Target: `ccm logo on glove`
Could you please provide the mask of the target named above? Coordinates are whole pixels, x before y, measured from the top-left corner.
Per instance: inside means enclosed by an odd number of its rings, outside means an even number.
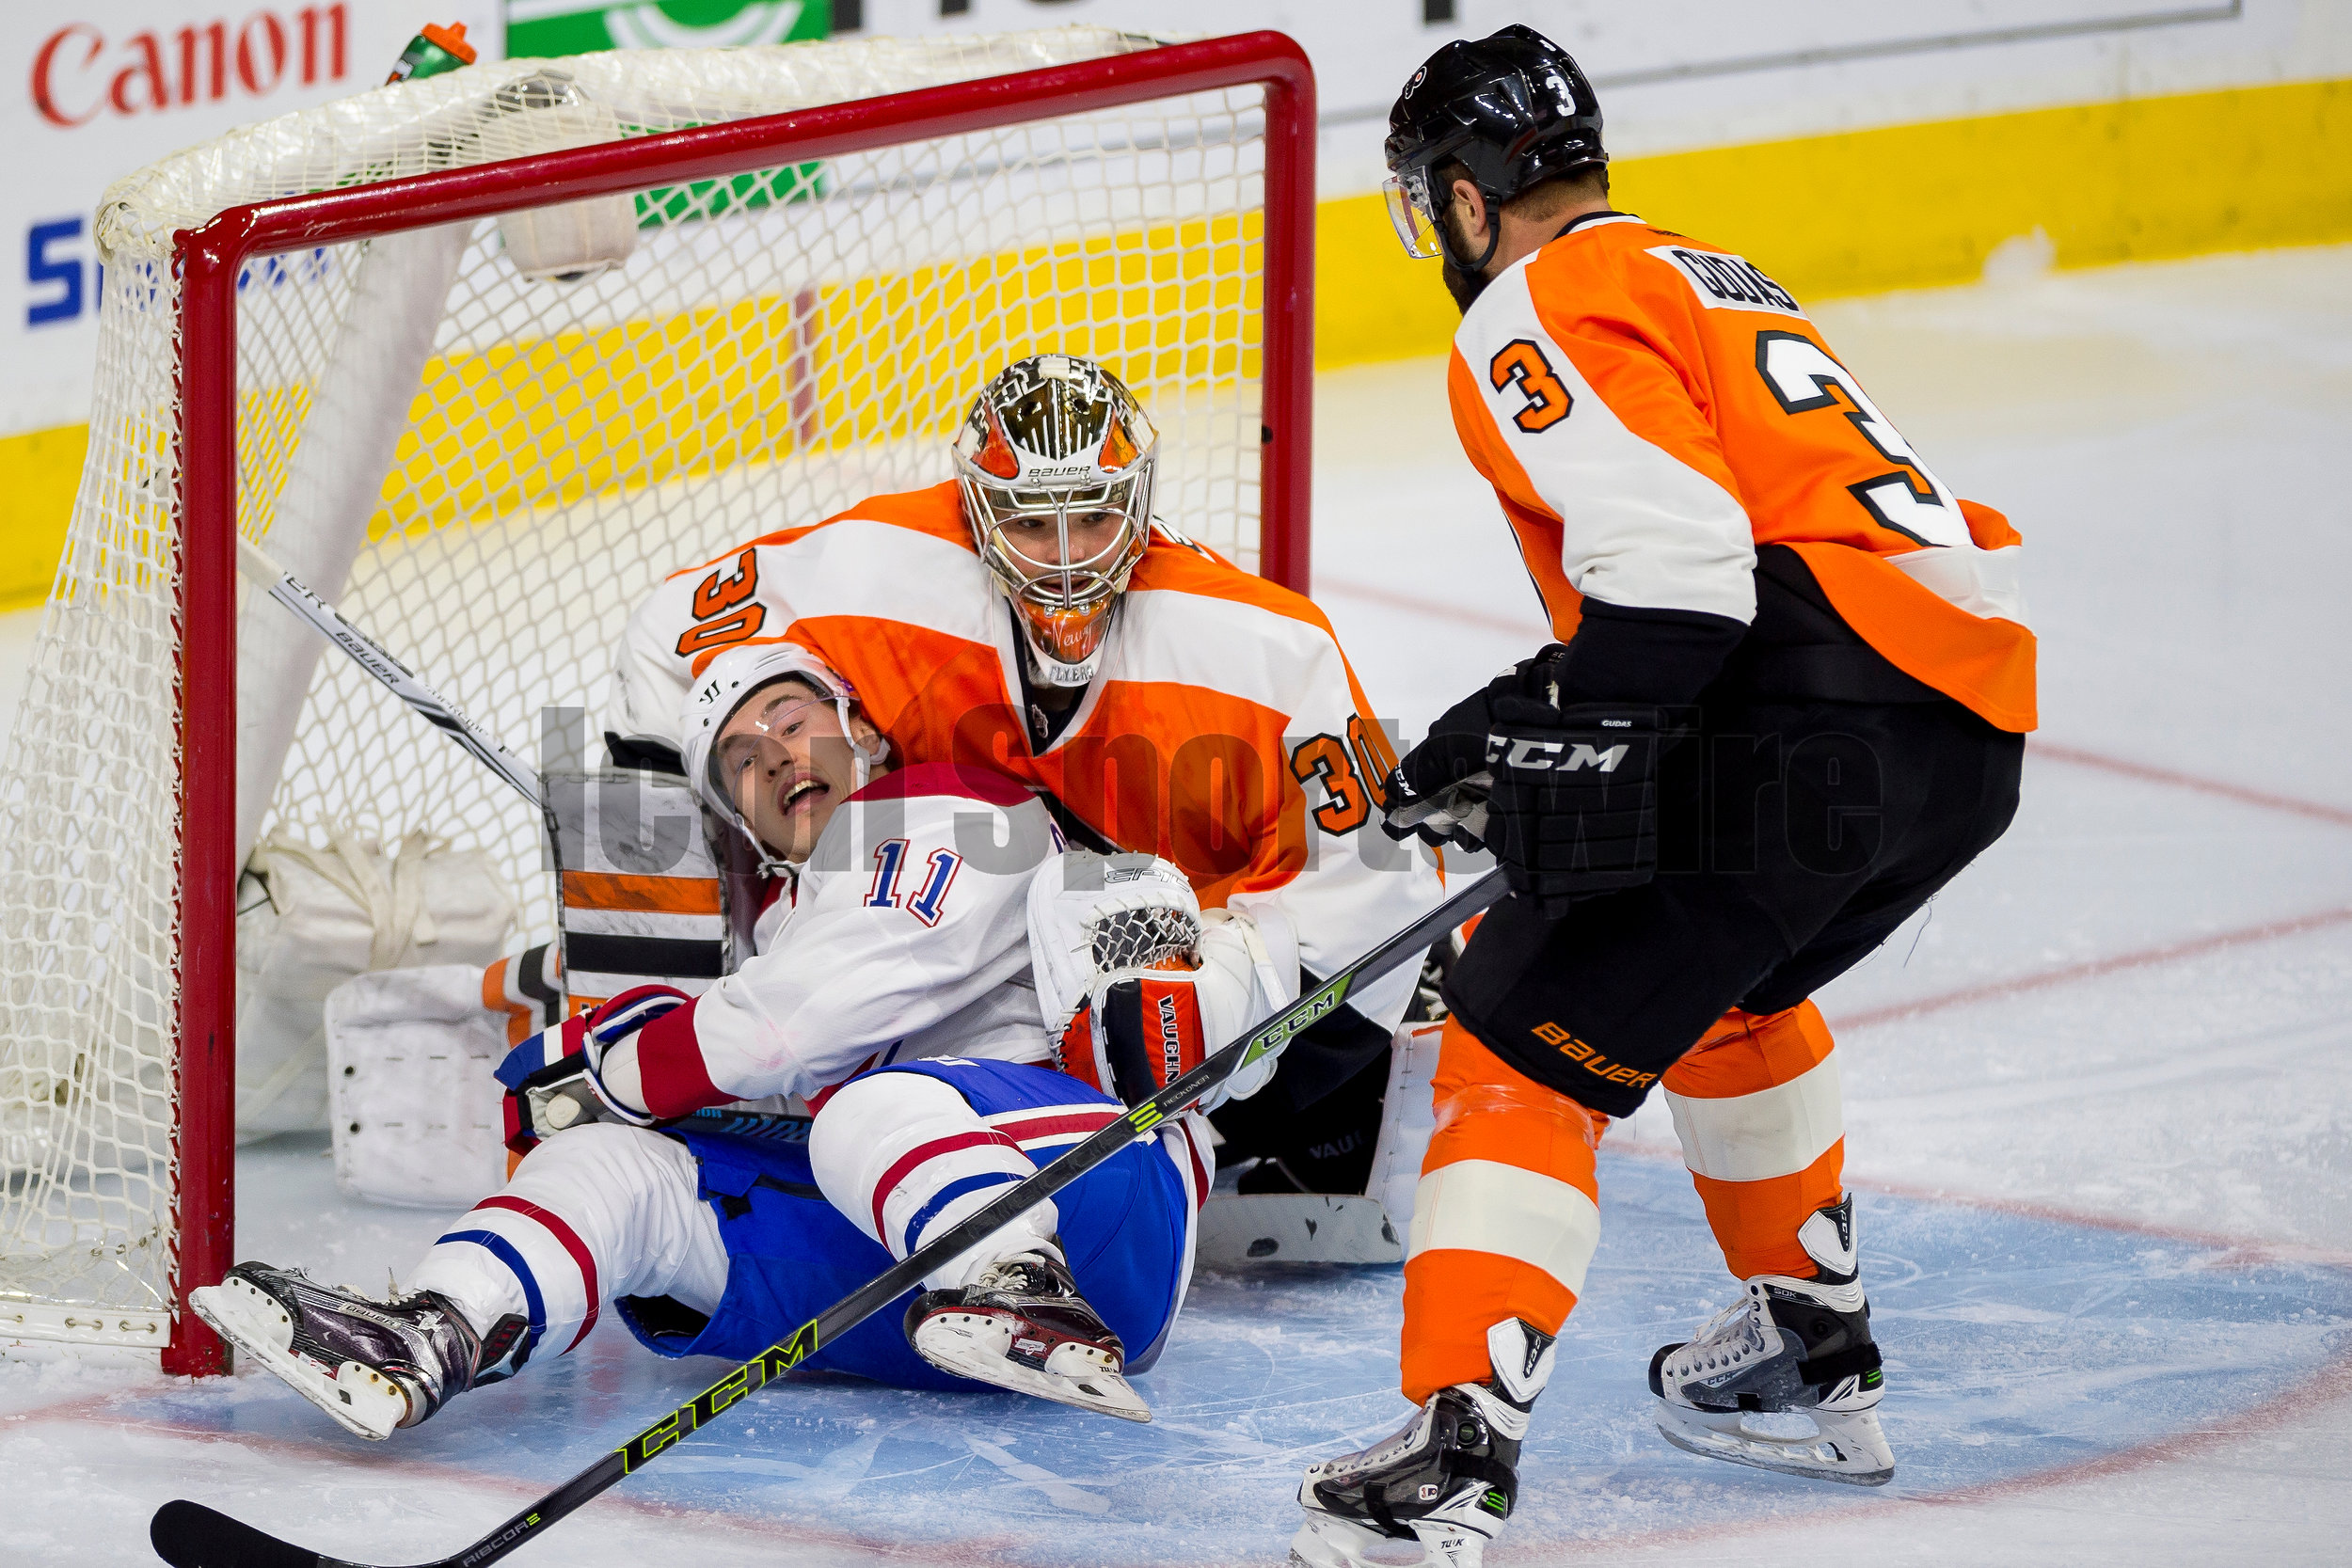
[[[1532,737],[1489,735],[1487,753],[1489,767],[1498,764],[1514,769],[1574,771],[1589,766],[1602,772],[1613,772],[1631,751],[1629,744],[1619,744],[1601,751],[1587,743],[1546,741]],[[1559,758],[1564,749],[1567,752],[1565,762]],[[1621,721],[1602,722],[1623,724]]]

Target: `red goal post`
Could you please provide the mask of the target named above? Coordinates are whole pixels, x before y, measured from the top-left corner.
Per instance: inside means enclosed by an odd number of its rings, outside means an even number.
[[[173,1299],[220,1277],[230,1263],[234,1197],[234,940],[236,733],[236,635],[238,293],[248,264],[264,258],[510,212],[870,150],[919,137],[950,135],[1230,87],[1263,87],[1266,130],[1262,328],[1261,572],[1302,592],[1308,585],[1316,89],[1306,55],[1287,36],[1263,31],[629,139],[231,208],[173,239],[180,281],[179,492],[180,808],[183,829],[178,910],[177,1146],[180,1215]],[[202,1374],[225,1369],[225,1349],[199,1321],[180,1310],[163,1358],[167,1371]]]

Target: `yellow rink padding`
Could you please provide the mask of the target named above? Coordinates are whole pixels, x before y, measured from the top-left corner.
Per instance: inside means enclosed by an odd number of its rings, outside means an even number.
[[[944,440],[983,379],[1008,362],[1039,352],[1093,356],[1137,388],[1259,375],[1263,219],[1257,214],[1178,222],[817,288],[430,361],[370,536],[549,505],[793,455],[815,443],[845,447],[921,436]]]
[[[1055,348],[1098,355],[1142,388],[1231,372],[1220,353],[1255,375],[1259,230],[1227,222],[1164,225],[1056,249],[1025,249],[827,290],[557,337],[433,363],[375,529],[404,529],[587,496],[791,454],[821,408],[828,428],[855,406],[854,440],[944,434],[984,373],[1017,355]],[[1613,170],[1618,206],[1741,252],[1804,298],[1972,280],[2000,242],[2042,230],[2062,267],[2352,239],[2352,81],[2251,87],[1908,125],[1621,161]],[[1325,201],[1318,214],[1317,367],[1441,354],[1458,319],[1432,264],[1404,256],[1375,196]],[[0,438],[0,609],[40,603],[54,573],[86,438],[77,425]]]
[[[2352,80],[2243,88],[1949,120],[1624,160],[1612,166],[1613,204],[1652,222],[1741,253],[1803,299],[1971,281],[2001,241],[2041,230],[2054,244],[2058,266],[2071,267],[2352,239]],[[1319,368],[1444,353],[1459,317],[1432,263],[1406,257],[1376,195],[1325,202],[1318,219],[1317,361]]]
[[[48,597],[63,548],[73,498],[87,444],[87,425],[78,424],[0,437],[0,611],[39,606]]]

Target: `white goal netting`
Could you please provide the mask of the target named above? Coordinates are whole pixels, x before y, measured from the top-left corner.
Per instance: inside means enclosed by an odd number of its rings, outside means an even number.
[[[596,757],[595,718],[620,623],[659,577],[758,535],[948,476],[944,437],[981,381],[1015,356],[1052,350],[1096,356],[1136,388],[1163,433],[1161,515],[1251,567],[1259,546],[1261,287],[1266,139],[1258,88],[1180,96],[1074,118],[1041,101],[1027,123],[545,211],[256,261],[240,278],[236,418],[238,527],[519,753],[552,768]],[[0,784],[0,1335],[160,1343],[178,1307],[174,1286],[179,712],[175,233],[243,203],[1145,49],[1152,40],[1079,27],[1019,36],[603,55],[480,66],[252,126],[120,181],[102,201],[103,341],[87,468]],[[483,769],[265,599],[242,588],[238,667],[195,677],[238,682],[239,854],[278,827],[324,840],[331,825],[391,842],[421,829],[493,853],[525,911],[518,942],[553,933],[535,815]],[[532,281],[519,266],[573,254],[626,258],[592,277]]]

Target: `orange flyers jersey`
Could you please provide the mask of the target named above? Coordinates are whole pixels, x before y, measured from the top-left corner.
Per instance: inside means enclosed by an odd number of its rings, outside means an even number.
[[[1840,616],[1888,661],[2010,731],[2035,727],[2034,644],[2017,587],[2019,539],[2001,514],[1962,499],[1938,479],[1832,352],[1794,298],[1744,259],[1617,214],[1591,215],[1493,279],[1463,318],[1449,369],[1450,404],[1468,455],[1496,489],[1560,640],[1574,634],[1584,594],[1620,607],[1703,611],[1748,623],[1755,615],[1755,547],[1786,544],[1801,555]]]
[[[976,553],[952,482],[920,491],[875,498],[820,524],[775,532],[665,580],[632,615],[618,658],[611,721],[621,734],[678,746],[683,699],[692,676],[721,647],[750,639],[804,645],[847,677],[900,766],[946,761],[995,770],[1049,792],[1110,844],[1163,856],[1185,869],[1205,907],[1231,906],[1288,923],[1305,968],[1327,976],[1434,906],[1441,895],[1436,869],[1422,854],[1391,842],[1376,824],[1392,752],[1325,619],[1309,600],[1156,530],[1119,610],[1096,677],[1056,741],[1034,752],[1022,708],[1019,648],[1010,610]],[[1400,1019],[1415,977],[1402,970],[1349,999],[1359,1015],[1386,1029]]]

